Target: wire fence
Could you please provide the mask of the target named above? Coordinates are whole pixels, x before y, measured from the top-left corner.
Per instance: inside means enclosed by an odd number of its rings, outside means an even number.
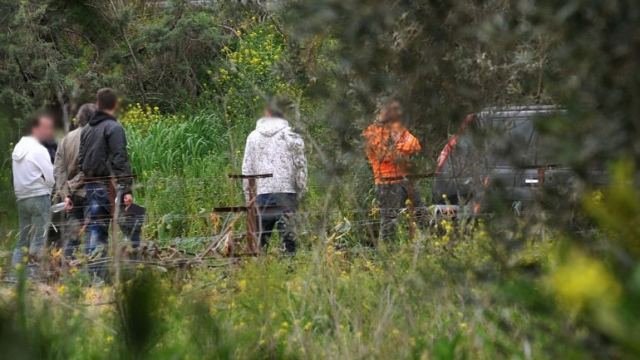
[[[215,174],[210,176],[183,178],[178,177],[164,178],[150,178],[133,183],[133,177],[115,179],[111,177],[93,178],[86,180],[84,184],[102,184],[110,193],[111,202],[109,212],[99,217],[90,217],[89,213],[97,206],[87,202],[74,204],[72,212],[60,211],[53,215],[48,232],[55,241],[54,246],[65,250],[60,263],[66,266],[82,265],[96,269],[107,270],[116,260],[123,269],[133,268],[141,264],[162,267],[209,266],[227,256],[235,257],[245,255],[240,251],[233,252],[227,249],[234,241],[237,247],[249,233],[240,231],[239,215],[233,214],[216,214],[213,209],[202,208],[191,212],[169,212],[161,213],[152,208],[148,209],[143,219],[126,216],[126,206],[116,208],[113,198],[117,192],[130,187],[134,192],[170,192],[182,187],[196,191],[225,183],[238,190],[235,196],[241,197],[242,183],[223,174]],[[339,201],[335,204],[325,198],[324,204],[315,204],[315,208],[302,207],[288,216],[287,220],[294,224],[298,237],[322,231],[326,235],[331,233],[339,237],[350,235],[356,237],[361,236],[372,237],[381,224],[380,209],[371,203],[367,206],[348,206]],[[351,183],[355,188],[363,185],[358,182],[365,178],[372,179],[371,173],[356,172],[347,174],[328,176],[325,182],[309,184],[308,189],[324,196],[329,192],[339,196],[338,184],[343,184],[350,179],[357,180]],[[146,242],[141,228],[142,222],[156,233],[164,226],[170,226],[176,222],[189,223],[186,237],[176,230],[173,236]],[[117,241],[117,245],[89,253],[87,244],[90,233],[95,226],[111,230],[110,242]],[[408,225],[416,221],[416,216],[429,217],[431,222],[436,214],[421,204],[416,209],[409,206],[383,209],[394,214],[399,219],[405,218]],[[132,241],[132,232],[114,231],[117,228],[137,228],[142,241]],[[403,179],[397,181],[418,182],[424,179]],[[265,209],[257,206],[258,213],[261,217]],[[226,199],[234,195],[227,194],[228,188],[225,193]],[[57,270],[45,275],[51,277]],[[221,264],[233,263],[222,260]],[[352,193],[347,196],[362,196]],[[373,180],[369,186],[373,189]]]

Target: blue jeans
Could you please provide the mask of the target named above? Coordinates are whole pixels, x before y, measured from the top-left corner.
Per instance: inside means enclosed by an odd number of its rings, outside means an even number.
[[[36,260],[40,260],[44,255],[46,251],[46,236],[50,221],[50,213],[51,201],[49,195],[44,195],[18,200],[17,204],[19,219],[19,228],[20,226],[19,238],[14,250],[12,258],[12,268],[23,261],[23,248],[28,248],[29,255]]]
[[[87,254],[92,254],[99,249],[105,256],[107,252],[108,238],[108,231],[110,223],[111,209],[112,205],[110,199],[108,185],[100,183],[90,183],[85,185],[87,212],[85,216],[89,218],[88,229],[88,244],[86,250]]]
[[[297,194],[293,193],[273,193],[271,194],[262,194],[257,196],[256,203],[258,207],[259,217],[260,242],[262,247],[266,249],[270,238],[275,228],[277,228],[287,253],[295,253],[296,247],[293,217],[297,209]],[[262,208],[260,207],[271,207],[279,207],[274,209]]]

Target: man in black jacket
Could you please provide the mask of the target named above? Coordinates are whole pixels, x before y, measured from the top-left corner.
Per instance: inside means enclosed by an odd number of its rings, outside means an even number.
[[[79,158],[79,167],[84,175],[87,209],[87,216],[89,220],[88,232],[89,236],[87,250],[89,254],[106,253],[106,246],[108,242],[108,231],[112,207],[112,196],[109,191],[109,182],[114,178],[124,195],[122,200],[126,204],[132,203],[131,184],[131,170],[128,158],[126,137],[123,127],[116,119],[114,115],[118,109],[119,103],[117,95],[113,89],[105,88],[98,91],[96,104],[97,110],[83,130],[81,136]]]

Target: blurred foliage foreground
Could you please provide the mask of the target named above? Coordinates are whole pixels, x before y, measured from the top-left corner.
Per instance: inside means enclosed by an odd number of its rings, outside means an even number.
[[[539,228],[531,233],[525,246],[507,253],[500,250],[501,239],[495,239],[482,222],[474,226],[444,223],[438,234],[421,233],[415,241],[405,241],[375,250],[354,247],[346,251],[335,247],[338,234],[329,234],[324,245],[285,259],[272,255],[242,260],[230,266],[169,271],[141,265],[125,274],[119,285],[90,285],[86,272],[73,268],[61,282],[52,286],[20,281],[16,287],[3,287],[0,292],[0,347],[8,358],[436,358],[548,358],[629,357],[638,356],[640,269],[637,259],[637,228],[628,227],[640,217],[640,194],[628,180],[633,170],[629,164],[621,164],[615,169],[611,188],[595,193],[583,204],[598,226],[581,247],[562,240],[568,235]],[[595,256],[589,248],[608,245]]]

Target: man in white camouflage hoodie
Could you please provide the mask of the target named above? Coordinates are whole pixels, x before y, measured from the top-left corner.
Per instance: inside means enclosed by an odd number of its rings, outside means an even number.
[[[304,142],[301,136],[294,131],[287,120],[283,119],[282,105],[274,101],[267,107],[263,118],[259,119],[255,130],[248,136],[245,149],[242,171],[244,175],[253,175],[272,174],[273,177],[257,179],[257,194],[256,205],[263,208],[259,210],[259,225],[261,246],[266,249],[270,236],[276,227],[284,244],[286,253],[291,254],[295,253],[296,245],[292,221],[300,199],[306,191],[307,177],[307,163],[304,151]],[[248,184],[245,180],[244,188],[246,197],[248,202]]]

